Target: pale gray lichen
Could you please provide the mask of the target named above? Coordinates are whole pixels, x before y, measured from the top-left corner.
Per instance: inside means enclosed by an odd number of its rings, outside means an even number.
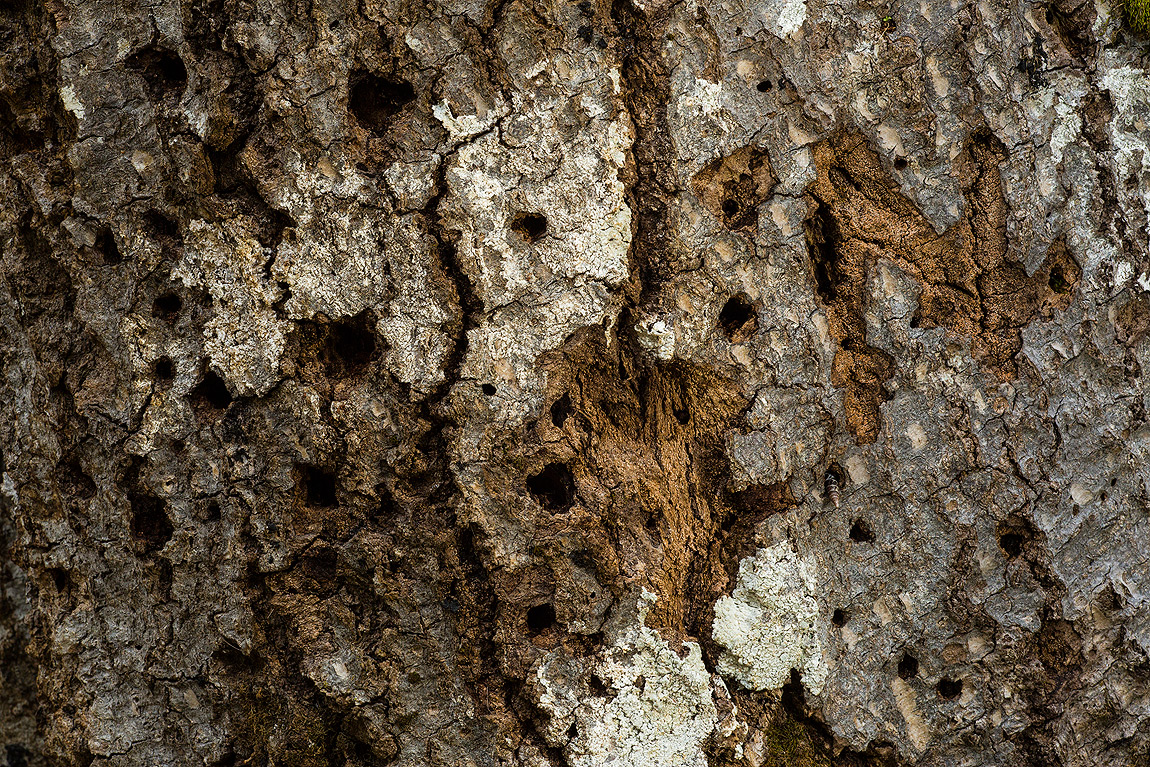
[[[745,686],[755,690],[778,689],[789,680],[791,668],[800,671],[806,688],[815,695],[820,693],[827,679],[828,671],[816,625],[818,610],[814,564],[796,554],[786,541],[760,550],[755,555],[741,560],[738,582],[732,596],[724,596],[716,603],[712,638],[725,649],[717,664],[719,673],[732,676]]]
[[[686,641],[687,655],[681,658],[657,632],[645,626],[645,618],[656,596],[644,590],[639,602],[636,622],[619,632],[610,648],[604,651],[594,664],[593,673],[613,691],[614,697],[585,696],[581,701],[575,691],[573,679],[578,674],[570,659],[556,654],[540,665],[536,675],[541,692],[539,704],[551,714],[553,730],[566,733],[572,723],[576,732],[566,744],[567,762],[575,767],[595,767],[609,763],[618,767],[705,767],[707,761],[701,744],[714,731],[718,718],[712,695],[712,678],[703,663],[699,644]]]
[[[256,223],[248,217],[240,216],[217,224],[199,220],[190,222],[184,240],[184,257],[172,273],[187,286],[205,289],[212,297],[214,314],[204,325],[204,346],[213,366],[225,379],[236,393],[263,395],[280,379],[280,360],[286,343],[283,322],[277,318],[273,306],[280,297],[279,288],[268,283],[264,273],[264,266],[270,257],[255,235]]]

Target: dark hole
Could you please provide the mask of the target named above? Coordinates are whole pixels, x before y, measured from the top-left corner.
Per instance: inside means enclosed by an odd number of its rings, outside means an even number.
[[[528,490],[545,509],[558,512],[565,511],[571,506],[574,500],[574,482],[572,473],[566,465],[559,463],[552,463],[545,466],[539,473],[527,478],[526,482]]]
[[[652,512],[645,518],[644,525],[645,529],[651,532],[658,531],[660,514],[657,512]]]
[[[105,264],[113,265],[123,262],[123,257],[113,235],[110,229],[104,227],[97,236],[95,242],[95,248],[100,254]]]
[[[842,627],[848,621],[848,615],[841,609],[834,609],[832,616],[832,623],[838,627]]]
[[[764,79],[759,82],[756,87],[759,92],[764,93],[771,91],[773,89],[773,85],[769,79]]]
[[[869,524],[864,520],[855,520],[849,532],[849,537],[856,542],[874,542],[875,536]]]
[[[726,303],[720,313],[718,321],[719,329],[728,340],[734,340],[736,335],[750,322],[754,320],[757,326],[757,320],[755,311],[747,296],[741,293],[731,297]]]
[[[1012,532],[1002,534],[999,538],[999,544],[1008,558],[1012,559],[1020,555],[1025,541],[1025,536],[1019,533]]]
[[[213,409],[224,410],[232,401],[232,397],[221,377],[212,370],[208,370],[201,381],[190,393],[193,399]]]
[[[163,382],[170,381],[174,376],[174,365],[172,360],[166,356],[162,356],[155,361],[154,366],[154,374],[157,379]]]
[[[154,300],[152,313],[154,317],[158,317],[166,321],[170,322],[174,320],[182,308],[182,300],[175,292],[165,292]]]
[[[907,168],[908,162],[904,157],[899,157],[894,160],[893,166],[894,164],[895,169],[901,170]]]
[[[553,626],[556,622],[556,615],[553,605],[549,603],[545,603],[528,609],[526,615],[526,619],[528,631],[531,635],[537,635]]]
[[[573,410],[572,402],[568,394],[566,393],[554,402],[550,409],[551,417],[553,425],[557,427],[561,427],[568,417],[572,414]]]
[[[5,746],[5,751],[7,767],[28,767],[31,752],[21,744],[10,744]]]
[[[484,383],[481,387],[483,394],[490,396],[494,395],[497,391],[495,386],[489,383]]]
[[[547,220],[545,216],[535,213],[520,213],[512,220],[511,229],[527,242],[532,243],[541,238],[547,229]]]
[[[376,350],[373,316],[368,312],[364,312],[355,317],[332,324],[328,333],[326,350],[327,372],[330,377],[346,377],[361,374],[368,366]]]
[[[722,202],[721,208],[724,214],[728,216],[735,216],[739,211],[739,206],[736,200],[731,199],[727,199]]]
[[[836,247],[841,238],[836,222],[826,207],[820,206],[814,215],[806,222],[805,229],[809,255],[813,264],[817,290],[824,301],[828,303],[834,300],[836,296],[837,271],[836,266]]]
[[[221,508],[218,502],[213,500],[208,503],[205,509],[205,516],[207,520],[218,520],[221,516]]]
[[[1060,265],[1056,265],[1051,268],[1048,281],[1049,286],[1054,292],[1062,294],[1068,293],[1071,287],[1070,282],[1066,279],[1064,271]]]
[[[593,40],[593,31],[590,26],[583,25],[578,28],[577,33],[578,38],[586,44],[591,44]]]
[[[944,699],[952,699],[956,697],[961,693],[963,685],[962,681],[944,677],[937,683],[937,691]]]
[[[914,656],[908,653],[904,653],[898,664],[898,676],[904,680],[909,680],[917,676],[919,668],[919,662]]]
[[[163,547],[171,537],[173,528],[165,510],[165,504],[163,500],[154,496],[145,494],[130,494],[129,499],[131,510],[130,530],[133,537],[144,544],[147,550],[154,551]]]
[[[304,554],[301,564],[304,574],[316,581],[325,584],[334,581],[337,573],[338,556],[336,550],[327,548]]]
[[[567,736],[569,740],[573,740],[578,737],[578,730],[577,723],[573,722],[569,728],[567,732]]]
[[[1048,6],[1045,13],[1046,19],[1048,23],[1053,24],[1055,19],[1054,13],[1051,7]]]
[[[168,92],[184,90],[187,80],[187,70],[180,57],[173,51],[153,45],[150,45],[131,56],[127,61],[128,66],[140,72],[144,78],[153,99],[158,101]]]
[[[401,80],[393,80],[369,72],[359,71],[352,73],[349,84],[349,109],[360,126],[368,130],[380,132],[387,128],[395,114],[416,97],[412,84]]]
[[[676,407],[678,406],[672,408],[673,414],[679,424],[684,425],[688,424],[690,420],[690,415],[689,410],[685,407]]]
[[[68,571],[62,568],[48,568],[47,572],[51,578],[55,587],[58,592],[62,593],[66,591],[71,581]]]
[[[337,505],[335,475],[318,467],[302,465],[299,467],[303,496],[307,505],[318,508],[329,508]]]

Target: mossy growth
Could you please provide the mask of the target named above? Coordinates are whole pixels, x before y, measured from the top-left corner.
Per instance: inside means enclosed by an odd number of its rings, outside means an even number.
[[[832,767],[833,763],[825,748],[813,738],[811,731],[800,722],[781,710],[768,727],[763,731],[764,741],[764,756],[763,767]]]
[[[1138,35],[1143,36],[1150,36],[1150,0],[1119,0],[1118,6],[1121,10],[1128,29]]]

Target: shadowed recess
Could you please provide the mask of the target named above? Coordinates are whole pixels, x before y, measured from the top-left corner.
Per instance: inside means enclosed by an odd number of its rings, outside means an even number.
[[[574,501],[575,491],[573,475],[566,465],[559,463],[549,463],[540,472],[527,478],[526,483],[528,489],[542,507],[550,511],[561,512],[570,508]]]
[[[349,80],[348,103],[349,110],[359,125],[365,129],[375,132],[384,132],[396,114],[407,104],[414,100],[416,94],[411,84],[403,80],[387,78],[372,72],[357,70],[352,73]]]

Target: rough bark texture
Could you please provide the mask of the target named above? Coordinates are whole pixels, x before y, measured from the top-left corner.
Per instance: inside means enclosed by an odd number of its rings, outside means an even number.
[[[0,3],[0,756],[9,765],[573,765],[1143,765],[1150,762],[1150,427],[1142,369],[1150,365],[1150,49],[1106,0],[871,2],[867,0],[310,0],[11,1]]]

